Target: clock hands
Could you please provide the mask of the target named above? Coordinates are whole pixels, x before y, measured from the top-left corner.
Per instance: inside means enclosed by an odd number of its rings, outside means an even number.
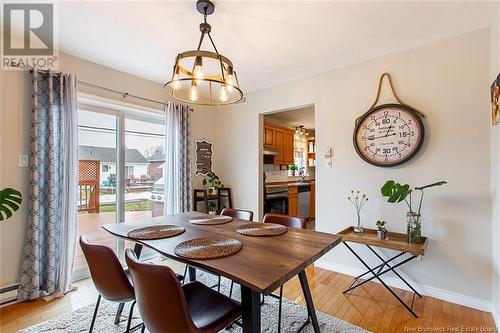
[[[376,137],[370,137],[366,140],[373,140],[381,138],[386,138],[384,137],[393,136],[397,134],[395,133],[391,133],[393,134],[387,134],[382,136]]]

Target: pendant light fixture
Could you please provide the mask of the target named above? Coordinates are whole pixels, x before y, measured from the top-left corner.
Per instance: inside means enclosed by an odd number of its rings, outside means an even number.
[[[204,20],[199,27],[201,34],[197,49],[183,52],[176,57],[175,63],[170,81],[165,84],[164,87],[167,93],[174,98],[192,104],[214,106],[233,104],[239,101],[243,98],[243,93],[240,89],[237,76],[232,62],[227,58],[219,53],[210,34],[211,30],[211,26],[207,22],[207,16],[214,13],[215,7],[211,1],[207,0],[198,0],[196,4],[197,10],[204,16]],[[207,35],[215,52],[208,51],[200,49],[204,39]]]

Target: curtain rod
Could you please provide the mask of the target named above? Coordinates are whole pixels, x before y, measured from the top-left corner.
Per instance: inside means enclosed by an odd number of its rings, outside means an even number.
[[[113,89],[101,86],[91,83],[79,80],[77,80],[77,84],[83,85],[94,88],[104,90],[118,94],[122,95],[123,98],[130,97],[147,101],[163,105],[165,105],[168,101],[163,102],[157,100],[144,97]],[[27,66],[21,66],[18,64],[11,64],[15,67],[33,72],[34,68]],[[39,71],[56,75],[60,74],[63,72],[58,72],[46,70],[37,70]],[[188,106],[189,111],[193,112],[195,110]]]

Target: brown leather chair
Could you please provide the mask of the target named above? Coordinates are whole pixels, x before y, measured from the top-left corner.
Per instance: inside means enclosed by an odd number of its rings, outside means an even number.
[[[228,216],[237,219],[248,221],[252,221],[253,219],[253,212],[251,211],[235,209],[228,208],[224,208],[221,212],[220,215]]]
[[[283,225],[291,228],[306,229],[306,223],[305,218],[301,217],[284,215],[275,213],[266,213],[263,219],[264,224],[265,223],[274,223]]]
[[[79,242],[86,259],[93,282],[99,294],[95,308],[89,331],[91,333],[94,326],[101,298],[102,297],[109,301],[120,303],[114,324],[118,324],[119,322],[124,303],[128,302],[132,302],[128,318],[127,328],[126,332],[130,331],[131,320],[135,303],[135,297],[134,288],[126,272],[123,268],[116,255],[112,249],[102,245],[90,244],[85,236],[80,236]]]
[[[173,272],[169,267],[149,264],[139,262],[131,249],[126,249],[126,261],[135,285],[136,297],[140,313],[146,328],[152,333],[204,333],[217,332],[223,329],[241,316],[241,307],[240,303],[227,297],[196,281],[181,285]]]
[[[283,225],[292,228],[306,229],[306,220],[302,217],[291,216],[274,213],[268,213],[264,216],[263,221],[265,223],[274,223]],[[280,288],[278,297],[279,301],[278,322],[278,333],[282,332],[281,331],[282,304],[283,284]],[[302,329],[309,321],[309,317],[304,325],[302,325]],[[269,295],[276,297],[274,294]]]
[[[242,220],[249,221],[249,222],[253,220],[253,213],[252,211],[237,209],[225,208],[221,211],[220,215],[229,216],[236,219]],[[234,281],[231,281],[229,297],[232,297],[232,293],[234,285]],[[219,277],[218,286],[218,291],[220,291],[220,275]]]

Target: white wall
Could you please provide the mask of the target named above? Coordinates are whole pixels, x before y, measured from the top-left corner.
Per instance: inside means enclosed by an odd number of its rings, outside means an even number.
[[[28,168],[18,168],[18,154],[29,154],[30,117],[31,113],[31,73],[24,71],[8,71],[0,70],[0,159],[1,163],[0,174],[0,188],[11,187],[19,189],[23,194],[25,199],[19,211],[10,219],[0,224],[0,288],[17,283],[20,271],[22,250],[24,243],[24,235],[27,218]],[[60,53],[60,71],[75,74],[80,80],[141,96],[163,101],[166,97],[162,84],[150,81],[81,59],[64,53]],[[213,141],[215,136],[215,110],[196,106],[192,115],[192,141],[203,138]],[[115,99],[122,100],[121,96],[81,86],[80,90],[89,93]],[[158,108],[158,104],[148,104],[135,99],[127,98],[127,102]],[[199,177],[195,177],[195,187],[201,184]],[[193,153],[193,171],[194,169],[194,151]],[[216,153],[219,148],[213,147]],[[165,73],[167,80],[168,68]]]
[[[500,246],[499,242],[500,238],[500,125],[491,128],[491,135],[492,177],[493,211],[492,226],[493,230],[492,234],[493,238],[493,302],[494,309],[493,313],[498,328],[500,325]],[[490,82],[494,80],[500,72],[500,5],[491,29],[491,59]]]
[[[263,90],[249,93],[245,103],[221,110],[217,115],[217,125],[225,130],[217,133],[218,148],[225,153],[217,155],[218,168],[226,184],[234,189],[234,206],[259,211],[259,186],[261,182],[259,143],[259,114],[314,103],[316,118],[317,159],[316,176],[317,182],[316,225],[320,231],[335,233],[355,223],[355,213],[346,198],[352,188],[367,192],[370,200],[362,214],[365,226],[373,227],[377,219],[388,220],[389,230],[405,232],[405,206],[386,203],[379,194],[380,187],[388,178],[419,185],[441,180],[448,180],[448,186],[429,190],[423,207],[423,234],[431,239],[424,260],[411,262],[404,270],[414,281],[436,296],[482,308],[489,308],[491,301],[491,187],[489,87],[489,30],[485,29],[394,54]],[[365,111],[373,102],[380,74],[386,71],[391,73],[400,96],[405,101],[417,107],[426,114],[426,141],[421,152],[410,163],[394,168],[380,168],[369,165],[357,156],[352,143],[354,120]],[[362,267],[342,244],[323,257],[323,265],[354,272]],[[325,169],[321,152],[327,147],[332,147],[334,154],[333,169]],[[386,92],[381,101],[394,101]]]

